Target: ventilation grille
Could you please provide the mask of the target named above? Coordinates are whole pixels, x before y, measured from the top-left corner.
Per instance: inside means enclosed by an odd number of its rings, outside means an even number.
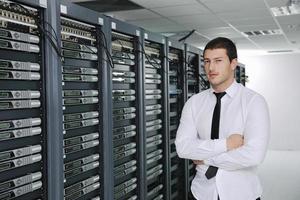
[[[245,35],[249,37],[254,36],[272,35],[277,35],[282,34],[282,31],[280,29],[277,29],[273,30],[263,30],[249,31],[243,32]]]
[[[289,49],[287,50],[273,50],[267,52],[269,53],[289,53],[294,51]]]

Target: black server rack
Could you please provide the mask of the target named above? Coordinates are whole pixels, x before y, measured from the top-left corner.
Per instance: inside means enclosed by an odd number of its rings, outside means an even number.
[[[0,199],[41,199],[47,195],[47,151],[46,110],[46,97],[44,47],[44,40],[42,36],[42,31],[44,11],[36,1],[29,4],[9,1],[0,1]]]
[[[143,31],[143,49],[142,47],[144,62],[144,72],[143,76],[144,90],[144,107],[145,111],[144,126],[144,132],[145,138],[144,142],[145,162],[145,171],[146,176],[145,181],[146,190],[145,199],[150,200],[167,199],[168,189],[166,182],[166,177],[169,174],[166,161],[167,155],[168,142],[166,124],[167,119],[166,106],[166,102],[167,94],[165,93],[167,85],[165,83],[167,77],[166,64],[166,41],[163,36],[145,31]]]
[[[103,183],[103,158],[102,143],[103,139],[102,124],[103,115],[102,104],[102,57],[103,31],[101,30],[104,20],[102,16],[89,10],[63,2],[61,5],[61,15],[60,19],[61,25],[61,52],[62,60],[61,73],[62,77],[63,131],[63,141],[64,163],[63,167],[64,173],[64,200],[101,199]]]
[[[199,73],[201,62],[201,58],[200,51],[199,49],[192,46],[186,44],[185,47],[186,58],[185,77],[185,82],[186,82],[185,86],[186,90],[185,94],[186,96],[186,100],[188,100],[191,96],[200,92],[200,84]],[[187,160],[186,163],[186,184],[187,188],[186,195],[186,200],[188,198],[187,195],[190,191],[190,186],[196,172],[195,170],[195,166],[191,160]]]
[[[143,186],[141,172],[143,168],[143,161],[140,152],[142,147],[140,142],[142,137],[141,132],[142,125],[141,122],[141,86],[140,79],[142,71],[141,72],[140,36],[140,29],[115,19],[109,19],[111,31],[109,39],[111,44],[111,55],[113,65],[111,69],[112,99],[112,130],[113,158],[112,171],[114,179],[113,182],[113,199],[118,200],[128,200],[143,199],[141,192],[141,187]]]
[[[239,63],[238,64],[235,70],[235,78],[237,82],[243,84],[245,86],[246,81],[247,77],[245,71],[245,66],[243,64]]]
[[[165,133],[168,135],[169,147],[168,155],[169,179],[169,183],[170,193],[168,199],[173,200],[180,200],[185,199],[185,179],[184,181],[185,173],[185,160],[179,158],[176,152],[175,143],[176,133],[180,122],[180,118],[182,110],[184,103],[184,80],[185,68],[184,70],[185,62],[184,45],[174,41],[168,40],[167,44],[168,44],[167,52],[168,58],[167,73],[168,71],[168,111],[169,115],[168,120],[168,133]]]
[[[204,62],[203,55],[203,51],[200,50],[200,56],[201,54],[200,60],[199,77],[199,88],[200,92],[205,90],[209,88],[210,87],[210,83],[209,82],[205,71]]]

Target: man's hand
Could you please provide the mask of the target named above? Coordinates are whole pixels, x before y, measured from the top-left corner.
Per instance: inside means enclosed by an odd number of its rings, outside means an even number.
[[[229,151],[237,148],[242,146],[244,143],[244,139],[242,135],[240,134],[233,134],[229,136],[226,141],[227,145],[227,150]]]
[[[204,161],[202,160],[193,160],[193,163],[196,165],[203,165],[204,163]]]

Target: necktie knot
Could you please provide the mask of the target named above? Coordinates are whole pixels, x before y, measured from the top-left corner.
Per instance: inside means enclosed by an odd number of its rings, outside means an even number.
[[[225,92],[216,93],[214,92],[215,95],[218,101],[220,101],[222,97],[227,93]]]

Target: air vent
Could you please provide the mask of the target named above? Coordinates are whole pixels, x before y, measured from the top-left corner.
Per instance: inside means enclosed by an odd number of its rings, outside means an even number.
[[[294,51],[292,50],[270,50],[272,51],[268,51],[268,53],[289,53]]]
[[[272,30],[261,30],[249,31],[243,32],[245,35],[249,37],[254,36],[272,35],[277,35],[282,34],[282,31],[279,29],[276,29]]]
[[[270,8],[270,9],[275,17],[283,16],[287,16],[291,15],[300,14],[300,5],[298,4],[292,4],[290,5],[278,7],[274,7]]]

